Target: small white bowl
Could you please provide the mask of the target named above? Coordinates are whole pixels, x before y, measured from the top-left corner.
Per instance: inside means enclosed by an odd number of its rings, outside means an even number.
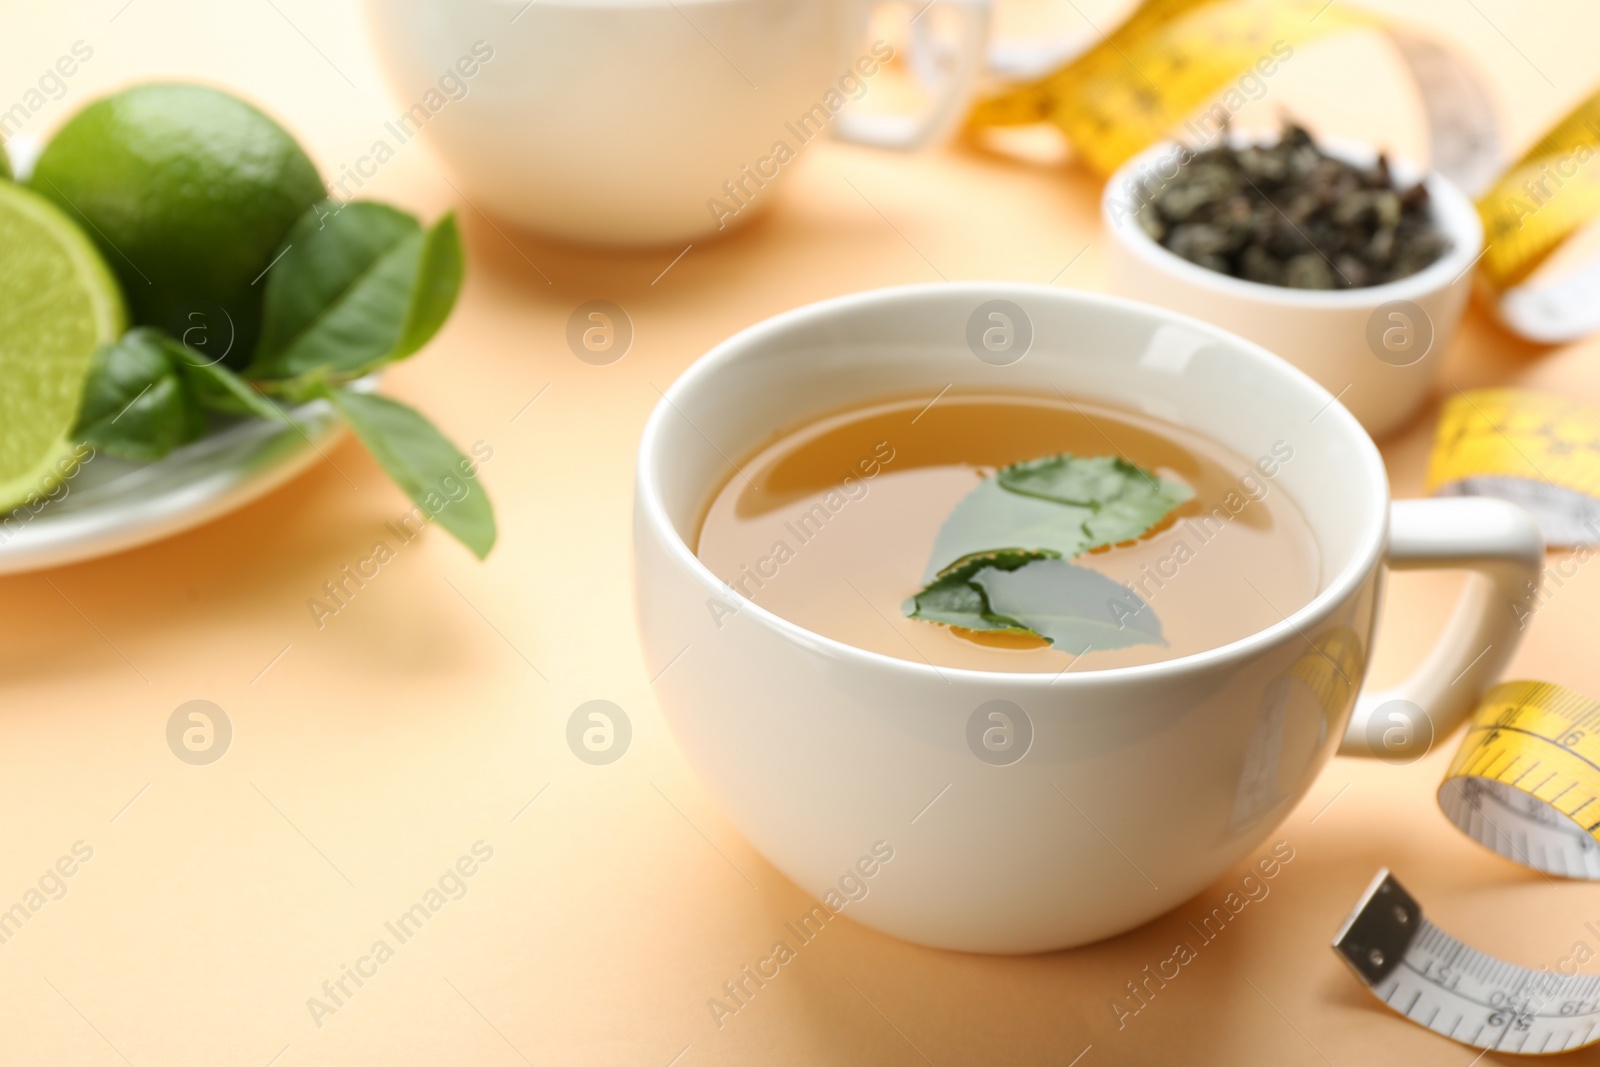
[[[1435,222],[1451,239],[1451,249],[1423,271],[1393,282],[1364,288],[1330,291],[1294,289],[1240,279],[1199,266],[1166,249],[1142,230],[1135,217],[1144,183],[1172,178],[1182,145],[1164,141],[1128,161],[1109,179],[1102,197],[1102,214],[1110,240],[1109,260],[1112,291],[1196,316],[1254,341],[1303,370],[1342,401],[1373,436],[1380,437],[1402,426],[1424,403],[1465,308],[1471,286],[1471,267],[1482,251],[1482,227],[1471,199],[1445,178],[1402,161],[1389,161],[1397,182],[1409,186],[1421,176],[1428,189]],[[1347,142],[1318,140],[1327,153],[1350,162],[1370,166],[1377,157],[1372,148]]]

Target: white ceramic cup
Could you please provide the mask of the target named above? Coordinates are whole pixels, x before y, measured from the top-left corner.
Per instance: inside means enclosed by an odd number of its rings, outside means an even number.
[[[1503,668],[1519,641],[1517,611],[1542,572],[1542,538],[1526,513],[1499,500],[1452,498],[1392,503],[1380,454],[1355,419],[1312,379],[1248,341],[1179,314],[1110,297],[1012,283],[957,283],[875,291],[797,309],[742,332],[701,358],[667,391],[640,444],[635,517],[636,587],[644,654],[660,704],[682,751],[733,822],[776,867],[821,900],[881,841],[895,854],[844,913],[882,931],[931,946],[1017,954],[1079,945],[1135,927],[1192,896],[1261,846],[1335,751],[1409,761],[1456,726]],[[1057,386],[1079,397],[1148,414],[1204,433],[1248,461],[1292,448],[1272,479],[1307,515],[1324,559],[1320,594],[1268,629],[1215,650],[1140,667],[1058,674],[1006,674],[944,668],[856,649],[798,627],[731,591],[696,558],[693,545],[704,508],[737,463],[781,431],[855,404],[970,387],[1057,395]],[[1477,572],[1431,657],[1395,691],[1360,694],[1386,568],[1465,568]],[[976,711],[996,699],[1015,706],[1011,725],[1031,738],[1020,760],[998,767],[968,743]]]
[[[1372,435],[1381,437],[1401,427],[1425,403],[1470,295],[1472,267],[1482,250],[1482,226],[1472,201],[1449,180],[1400,161],[1390,161],[1398,183],[1409,184],[1422,177],[1428,189],[1435,221],[1451,237],[1451,249],[1433,264],[1410,277],[1372,287],[1333,291],[1298,290],[1235,278],[1191,263],[1158,244],[1141,229],[1132,215],[1143,189],[1172,177],[1182,146],[1169,142],[1154,146],[1129,161],[1108,180],[1102,198],[1102,216],[1110,239],[1108,261],[1113,292],[1197,316],[1256,342],[1290,361],[1338,396]],[[1318,142],[1329,153],[1366,166],[1376,160],[1372,149],[1336,140]]]
[[[983,59],[990,0],[368,0],[369,23],[380,59],[402,108],[422,102],[421,133],[441,152],[456,183],[475,204],[503,218],[560,238],[607,245],[662,245],[692,240],[744,221],[765,205],[808,143],[827,133],[888,147],[913,148],[945,133],[958,119]],[[930,98],[922,114],[858,113],[849,103],[870,93],[895,45],[868,39],[868,16],[886,3],[913,11],[908,61]]]

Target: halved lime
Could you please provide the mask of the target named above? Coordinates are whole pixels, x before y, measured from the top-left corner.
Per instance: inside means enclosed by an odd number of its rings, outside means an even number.
[[[55,205],[19,186],[0,182],[0,517],[33,496],[49,493],[73,470],[73,443],[69,437],[80,406],[86,375],[96,348],[120,335],[126,322],[123,301],[114,277],[91,241]]]

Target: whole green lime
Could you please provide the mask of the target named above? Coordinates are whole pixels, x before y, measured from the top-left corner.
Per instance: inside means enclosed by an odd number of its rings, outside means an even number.
[[[247,362],[259,331],[265,272],[291,225],[325,194],[314,165],[291,135],[260,110],[224,92],[197,85],[160,83],[138,86],[98,100],[81,110],[56,133],[38,160],[29,185],[84,225],[121,281],[134,322],[159,327],[199,349],[237,366]]]

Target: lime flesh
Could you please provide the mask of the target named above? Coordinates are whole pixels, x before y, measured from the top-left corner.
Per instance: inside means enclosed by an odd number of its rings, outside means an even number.
[[[85,380],[95,349],[120,335],[126,318],[116,281],[92,242],[67,217],[46,200],[16,185],[0,182],[0,517],[31,498],[49,493],[74,469],[76,452],[69,438],[80,406]]]

